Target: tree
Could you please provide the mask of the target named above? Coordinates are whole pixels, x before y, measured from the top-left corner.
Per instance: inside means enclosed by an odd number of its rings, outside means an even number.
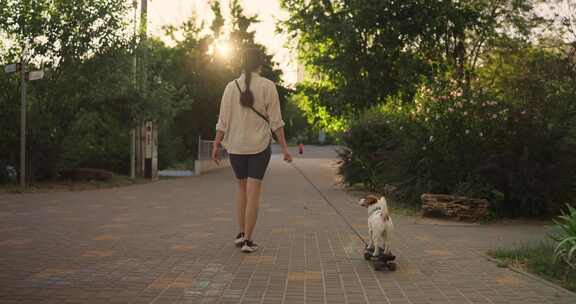
[[[8,42],[9,47],[2,50],[0,61],[5,63],[19,61],[24,46],[28,45],[27,59],[35,69],[42,62],[47,72],[44,80],[32,83],[29,88],[28,108],[29,116],[29,132],[28,153],[33,177],[53,177],[63,162],[62,147],[75,122],[93,102],[105,97],[105,87],[98,93],[93,90],[96,85],[87,81],[91,78],[111,86],[116,83],[105,82],[111,71],[99,66],[102,74],[84,69],[86,63],[94,58],[102,58],[127,47],[130,40],[126,33],[125,19],[127,10],[126,1],[118,0],[107,0],[103,1],[87,0],[80,5],[75,2],[59,0],[52,1],[44,0],[4,0],[0,8],[0,35]],[[11,79],[7,79],[4,83],[9,94],[0,96],[0,112],[10,114],[7,120],[2,120],[3,129],[11,134],[2,134],[2,143],[6,139],[6,147],[0,151],[0,158],[15,161],[14,156],[18,148],[18,117],[14,111],[18,103],[18,85]]]
[[[222,92],[226,84],[238,75],[239,67],[222,61],[209,52],[215,41],[230,36],[234,30],[244,38],[242,46],[255,45],[250,27],[257,18],[245,15],[236,1],[231,23],[238,25],[235,29],[228,28],[218,0],[211,3],[216,17],[209,27],[195,21],[194,17],[180,25],[166,27],[166,34],[173,39],[175,46],[170,46],[158,39],[150,38],[145,43],[147,62],[147,86],[145,93],[138,91],[134,83],[133,60],[137,38],[128,33],[127,15],[128,9],[124,0],[86,0],[79,6],[74,2],[59,0],[22,1],[5,0],[0,7],[0,38],[0,63],[18,60],[25,42],[30,44],[29,60],[35,69],[43,61],[47,76],[41,81],[29,83],[29,155],[32,171],[30,175],[37,179],[55,178],[59,170],[68,167],[94,167],[127,173],[129,161],[130,128],[138,121],[157,120],[161,126],[159,159],[161,166],[188,159],[196,154],[198,136],[209,138],[213,137]],[[19,107],[18,78],[1,74],[0,80],[0,163],[17,164]],[[270,55],[263,74],[278,82],[281,78],[281,71],[276,68]],[[283,97],[286,91],[280,87],[280,93]],[[207,28],[211,33],[203,34]]]
[[[149,73],[157,76],[149,78],[147,94],[143,95],[136,91],[133,84],[132,61],[133,56],[132,37],[128,33],[126,0],[83,1],[81,6],[69,1],[19,1],[7,0],[0,9],[0,27],[12,46],[0,54],[3,62],[18,60],[24,43],[31,45],[28,57],[34,69],[42,61],[47,74],[43,80],[30,83],[28,104],[29,124],[28,156],[30,160],[31,176],[35,179],[55,178],[59,170],[66,167],[85,166],[97,167],[126,173],[129,162],[129,130],[134,121],[153,118],[160,120],[171,118],[179,105],[174,86],[158,75],[163,64],[158,64],[163,49],[152,41],[148,43],[151,49]],[[14,163],[18,147],[18,83],[3,76],[0,80],[0,85],[6,87],[6,94],[0,94],[0,112],[7,113],[7,119],[0,122],[3,130],[0,157]]]
[[[172,160],[165,159],[160,162],[165,166],[173,162],[196,156],[197,150],[197,142],[199,135],[204,139],[213,138],[215,130],[221,98],[226,85],[241,73],[240,56],[245,48],[254,47],[260,48],[265,56],[265,62],[261,74],[277,83],[281,101],[284,105],[289,90],[281,82],[282,72],[273,61],[272,56],[268,54],[265,46],[256,43],[254,39],[255,33],[251,30],[251,26],[258,21],[257,17],[246,14],[239,1],[235,0],[230,3],[230,15],[228,19],[222,13],[220,3],[216,1],[212,2],[211,8],[215,17],[210,25],[205,25],[198,22],[194,16],[180,25],[165,27],[166,35],[173,40],[175,47],[166,51],[163,64],[168,67],[165,72],[161,73],[162,77],[173,83],[181,99],[185,101],[182,109],[178,112],[173,121],[162,126],[161,131],[162,138],[160,156],[172,153],[162,141],[173,143],[171,150],[175,147],[178,152],[171,155]],[[213,51],[216,44],[227,40],[232,49],[230,58],[223,58]],[[210,29],[209,34],[202,34],[205,27]]]
[[[406,1],[382,0],[360,1],[282,0],[281,5],[290,13],[290,18],[281,23],[282,30],[289,35],[292,41],[297,41],[300,59],[314,76],[313,84],[304,85],[311,96],[321,96],[313,101],[333,115],[340,116],[354,115],[371,106],[385,102],[389,96],[401,95],[404,100],[410,101],[422,79],[431,79],[450,70],[463,83],[467,82],[478,62],[479,54],[483,52],[491,38],[502,35],[514,35],[519,38],[527,36],[540,20],[531,13],[535,1],[530,0],[524,1],[507,0],[503,1],[482,0],[450,1],[430,1],[424,0]]]
[[[566,32],[570,35],[569,39],[571,39],[572,43],[576,43],[576,5],[573,1],[567,0],[554,0],[554,4],[551,8],[556,10],[555,17],[559,22]]]
[[[128,44],[130,35],[127,35],[126,17],[128,8],[126,0],[86,0],[79,6],[77,2],[61,0],[4,0],[0,13],[0,27],[3,33],[21,49],[25,44],[29,44],[31,58],[42,58],[45,64],[56,70],[65,67],[68,63],[73,64],[96,54],[106,53],[109,49]],[[4,58],[12,61],[16,58]],[[16,54],[8,53],[10,57]]]

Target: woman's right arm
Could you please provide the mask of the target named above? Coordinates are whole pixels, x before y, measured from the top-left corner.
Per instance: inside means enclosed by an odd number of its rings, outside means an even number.
[[[219,165],[220,161],[220,152],[221,142],[224,135],[224,132],[218,130],[217,129],[216,134],[214,141],[212,152],[212,158],[214,162],[218,165]]]
[[[220,158],[220,152],[221,142],[223,138],[229,127],[230,113],[231,90],[228,85],[224,92],[220,105],[220,110],[218,120],[216,127],[216,134],[214,140],[212,152],[212,158],[216,164],[219,164]]]
[[[279,96],[277,90],[276,85],[272,84],[268,90],[268,95],[267,97],[269,104],[267,108],[268,113],[267,113],[270,120],[270,127],[277,136],[280,145],[281,145],[284,158],[286,162],[292,162],[292,157],[288,149],[285,137],[284,128],[283,128],[285,124],[282,118]]]

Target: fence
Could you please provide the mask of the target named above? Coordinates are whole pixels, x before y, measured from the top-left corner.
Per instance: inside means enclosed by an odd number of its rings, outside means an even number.
[[[223,147],[220,154],[221,158],[220,166],[218,166],[214,163],[212,159],[213,145],[214,141],[210,140],[203,140],[199,136],[198,145],[198,158],[195,162],[195,166],[194,170],[196,175],[198,175],[217,168],[230,165],[229,164],[227,151]]]

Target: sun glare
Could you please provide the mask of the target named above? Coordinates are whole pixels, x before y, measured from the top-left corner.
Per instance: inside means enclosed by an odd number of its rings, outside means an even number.
[[[219,55],[220,56],[224,58],[228,58],[230,57],[232,52],[232,48],[229,42],[227,41],[217,41],[216,44],[216,49]]]

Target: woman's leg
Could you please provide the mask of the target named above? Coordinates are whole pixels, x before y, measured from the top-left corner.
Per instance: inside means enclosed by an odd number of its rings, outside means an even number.
[[[248,178],[246,187],[247,191],[247,199],[246,214],[244,230],[246,235],[245,239],[252,240],[252,234],[254,230],[257,221],[261,190],[262,186],[262,181],[258,179]]]
[[[241,232],[245,232],[245,220],[247,201],[247,179],[237,179],[238,185],[238,189],[236,195],[236,201],[237,211],[236,215],[238,224]]]
[[[252,236],[257,220],[263,179],[271,156],[271,148],[269,147],[261,152],[250,157],[248,163],[247,197],[246,219],[245,228],[246,240],[252,241]]]

